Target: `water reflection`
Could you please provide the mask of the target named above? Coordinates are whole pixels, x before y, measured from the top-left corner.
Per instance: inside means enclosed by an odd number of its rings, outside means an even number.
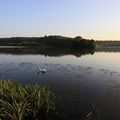
[[[120,52],[120,47],[119,47],[113,46],[115,47],[108,47],[98,48],[94,51],[99,52]]]
[[[40,46],[42,47],[31,47],[33,48],[29,47],[22,48],[18,47],[20,48],[14,48],[16,47],[12,48],[13,47],[5,48],[0,48],[0,53],[9,54],[19,55],[28,54],[41,55],[53,57],[53,56],[55,57],[56,55],[56,57],[60,56],[69,55],[73,55],[77,57],[81,57],[83,55],[90,54],[94,54],[95,50],[94,52],[94,49],[81,49],[75,48],[59,47],[48,47],[42,46],[44,47]]]
[[[41,47],[37,48],[0,48],[0,79],[10,79],[19,81],[23,83],[40,83],[48,85],[53,91],[55,95],[55,104],[56,108],[52,115],[50,115],[51,120],[86,120],[86,115],[92,110],[89,108],[91,103],[95,104],[100,114],[102,120],[119,120],[120,116],[119,114],[120,108],[120,69],[119,65],[120,57],[120,53],[113,52],[111,53],[107,53],[111,50],[106,50],[107,52],[97,52],[96,51],[94,55],[94,50],[83,50],[72,48],[67,48],[45,47]],[[38,74],[39,67],[47,69],[48,72],[45,74]],[[96,50],[99,51],[101,50]]]

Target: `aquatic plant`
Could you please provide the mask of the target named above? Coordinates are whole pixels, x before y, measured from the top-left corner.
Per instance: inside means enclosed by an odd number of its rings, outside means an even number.
[[[0,119],[5,120],[27,120],[25,119],[34,120],[45,120],[47,116],[49,111],[52,109],[53,105],[52,98],[53,100],[53,94],[49,88],[45,86],[38,84],[30,84],[22,85],[21,83],[13,81],[7,80],[0,80]]]
[[[86,116],[87,120],[101,120],[101,116],[100,118],[99,112],[95,104],[90,104],[90,111]]]

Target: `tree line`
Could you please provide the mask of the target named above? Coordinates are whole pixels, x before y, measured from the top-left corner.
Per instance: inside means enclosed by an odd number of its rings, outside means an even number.
[[[36,37],[20,37],[4,38],[0,38],[0,46],[60,46],[73,47],[88,48],[94,48],[95,46],[95,41],[93,40],[85,39],[79,36],[78,36],[74,38],[60,36],[50,35],[52,36]]]
[[[96,47],[98,48],[102,48],[115,47],[120,47],[120,41],[96,41]]]

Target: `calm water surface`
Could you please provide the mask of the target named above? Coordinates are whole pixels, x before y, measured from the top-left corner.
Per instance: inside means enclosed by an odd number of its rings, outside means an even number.
[[[30,49],[15,49],[8,48],[10,49],[1,49],[0,56],[0,79],[6,79],[4,80],[10,79],[19,81],[23,83],[23,84],[28,83],[40,83],[48,85],[53,91],[55,95],[55,103],[56,109],[53,115],[51,114],[50,119],[55,120],[79,120],[77,119],[83,120],[90,111],[91,113],[91,107],[90,109],[91,104],[94,104],[98,110],[99,116],[102,120],[119,120],[120,116],[119,111],[120,113],[120,51],[111,52],[105,51],[99,52],[101,51],[93,52],[80,52],[64,50],[64,51],[58,49],[52,49],[52,50],[44,48],[38,50],[34,49],[30,50]],[[47,69],[48,72],[45,74],[39,73],[39,67]]]

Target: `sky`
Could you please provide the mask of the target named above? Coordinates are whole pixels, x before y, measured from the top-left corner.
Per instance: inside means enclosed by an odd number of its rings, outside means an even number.
[[[46,35],[59,35],[73,37],[77,36],[81,36],[84,38],[88,38],[98,40],[120,40],[120,0],[0,0],[0,37],[25,37],[23,36],[30,37],[40,37]]]

